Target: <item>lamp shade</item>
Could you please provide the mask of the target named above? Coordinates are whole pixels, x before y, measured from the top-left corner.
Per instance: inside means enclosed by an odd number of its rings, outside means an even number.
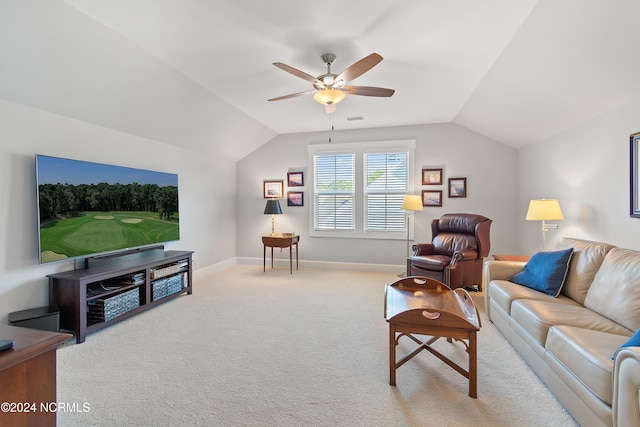
[[[319,103],[323,104],[328,105],[336,104],[343,100],[346,96],[346,92],[341,90],[330,88],[319,90],[313,95],[314,100]]]
[[[280,205],[278,200],[272,199],[271,200],[267,200],[267,203],[265,207],[264,214],[282,214],[281,206]]]
[[[420,195],[413,195],[409,194],[404,196],[404,199],[401,208],[403,210],[415,211],[419,211],[423,210],[423,206],[422,199]]]
[[[526,220],[564,220],[563,215],[559,203],[557,199],[535,199],[530,201],[528,211],[526,216]]]

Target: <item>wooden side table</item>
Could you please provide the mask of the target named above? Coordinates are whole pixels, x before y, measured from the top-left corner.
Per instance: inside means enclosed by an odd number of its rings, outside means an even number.
[[[266,248],[271,247],[271,267],[273,268],[273,247],[284,248],[289,248],[290,262],[290,274],[292,274],[292,248],[295,244],[296,250],[296,270],[298,270],[298,249],[299,235],[290,235],[277,234],[273,235],[268,235],[262,236],[263,248],[263,272],[266,271]]]
[[[504,261],[523,262],[528,262],[530,256],[513,255],[501,254],[494,254],[493,256],[494,260],[499,261]]]
[[[10,426],[32,426],[41,425],[56,426],[56,412],[43,409],[41,405],[46,405],[56,402],[56,349],[73,336],[69,334],[45,331],[5,325],[0,325],[0,339],[14,340],[14,348],[0,352],[0,392],[1,400],[9,405],[0,412],[0,425]]]

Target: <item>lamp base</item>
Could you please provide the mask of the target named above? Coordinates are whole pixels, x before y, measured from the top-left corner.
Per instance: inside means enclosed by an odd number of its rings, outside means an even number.
[[[275,236],[276,235],[275,230],[275,226],[274,228],[275,222],[275,216],[273,213],[271,219],[272,224],[271,231],[271,236]]]

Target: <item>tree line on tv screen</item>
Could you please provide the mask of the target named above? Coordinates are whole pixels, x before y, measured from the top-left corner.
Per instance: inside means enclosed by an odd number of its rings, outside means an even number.
[[[134,211],[157,212],[160,219],[170,220],[178,211],[178,188],[174,186],[167,186],[161,187],[156,184],[110,184],[106,183],[73,185],[72,184],[39,184],[39,213],[41,221],[62,216],[69,216],[76,212],[91,211],[109,212],[114,211]]]

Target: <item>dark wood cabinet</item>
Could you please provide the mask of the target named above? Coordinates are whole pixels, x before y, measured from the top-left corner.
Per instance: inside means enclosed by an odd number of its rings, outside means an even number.
[[[56,426],[56,349],[69,339],[72,335],[12,326],[0,325],[0,335],[3,339],[12,340],[16,343],[13,348],[0,352],[0,400],[3,406],[0,412],[0,425],[7,426]]]
[[[192,251],[166,251],[159,249],[93,260],[87,268],[48,275],[49,283],[49,305],[60,310],[60,328],[75,332],[77,344],[84,342],[87,334],[108,326],[116,322],[132,316],[185,293],[192,294]]]

